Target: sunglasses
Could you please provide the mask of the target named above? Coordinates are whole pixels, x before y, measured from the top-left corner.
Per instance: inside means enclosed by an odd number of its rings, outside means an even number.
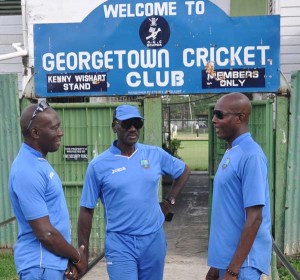
[[[214,110],[213,112],[213,116],[216,116],[216,118],[221,119],[222,119],[227,115],[241,115],[241,113],[228,112],[224,112],[219,110]]]
[[[37,107],[33,113],[28,125],[26,129],[26,131],[28,131],[31,125],[33,120],[36,116],[38,112],[42,112],[49,107],[51,106],[46,102],[48,101],[43,100],[39,102]]]
[[[130,119],[121,121],[117,120],[116,119],[116,123],[120,125],[124,130],[128,130],[133,126],[138,130],[142,128],[143,126],[143,120],[139,118],[134,118]]]

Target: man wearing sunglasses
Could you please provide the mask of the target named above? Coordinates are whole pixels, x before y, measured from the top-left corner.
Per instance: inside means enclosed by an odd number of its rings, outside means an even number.
[[[14,255],[17,271],[21,280],[62,280],[66,278],[71,279],[78,279],[78,272],[85,266],[84,261],[81,257],[84,248],[75,249],[71,244],[70,229],[70,220],[61,181],[58,175],[46,159],[48,152],[56,152],[60,145],[63,132],[60,126],[60,120],[55,110],[51,108],[47,102],[43,100],[38,104],[29,105],[23,112],[20,121],[21,129],[24,139],[19,152],[12,165],[9,180],[9,193],[13,209],[18,222],[19,234],[14,250]]]
[[[189,177],[190,170],[182,161],[172,156],[159,147],[151,146],[138,143],[140,130],[143,126],[143,118],[136,107],[128,105],[121,105],[116,108],[113,118],[112,127],[117,136],[110,148],[91,161],[88,167],[80,203],[80,211],[78,223],[78,242],[87,248],[92,224],[93,212],[99,197],[104,207],[106,223],[105,256],[110,280],[163,280],[164,261],[166,253],[166,241],[163,226],[166,217]],[[160,204],[158,198],[160,176],[169,173],[174,179],[172,188],[168,196]],[[85,255],[86,260],[89,255]]]
[[[258,280],[263,273],[268,275],[270,267],[272,247],[270,209],[267,160],[261,148],[252,138],[248,129],[248,123],[251,110],[251,102],[243,93],[233,93],[222,96],[216,103],[212,121],[218,138],[226,140],[228,147],[220,163],[214,178],[212,208],[208,255],[208,263],[210,267],[205,280],[226,280],[230,279],[251,280]]]

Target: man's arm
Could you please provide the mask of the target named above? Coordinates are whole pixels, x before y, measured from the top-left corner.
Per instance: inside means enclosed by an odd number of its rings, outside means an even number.
[[[54,228],[50,222],[49,216],[45,216],[40,218],[28,221],[35,235],[45,248],[54,254],[60,256],[64,257],[70,260],[76,267],[80,272],[83,266],[83,263],[81,259],[81,255],[84,255],[84,247],[81,247],[77,250],[70,244],[66,241],[59,231]]]
[[[205,280],[218,280],[219,278],[219,270],[217,268],[211,267],[210,267],[209,271],[207,273]]]
[[[170,191],[167,196],[160,204],[162,211],[165,216],[169,213],[172,207],[172,202],[170,201],[174,198],[175,200],[177,197],[181,192],[190,176],[190,171],[187,165],[185,165],[185,168],[183,172],[179,177],[174,180]]]
[[[176,199],[176,198],[181,192],[190,176],[190,171],[187,165],[185,165],[185,168],[183,172],[179,177],[174,180],[170,191],[168,195],[167,194],[167,198],[172,197]]]
[[[240,268],[251,249],[258,231],[260,226],[262,222],[262,207],[264,207],[260,205],[246,208],[246,221],[242,231],[238,245],[234,255],[228,267],[229,270],[235,273],[239,273]],[[230,273],[226,273],[222,279],[237,279],[232,275]]]
[[[86,271],[88,267],[89,247],[89,241],[92,225],[92,221],[94,210],[95,209],[92,209],[81,206],[80,209],[78,220],[78,226],[77,230],[78,234],[78,244],[80,244],[84,245],[85,249],[83,257],[85,261],[86,265],[84,272]]]

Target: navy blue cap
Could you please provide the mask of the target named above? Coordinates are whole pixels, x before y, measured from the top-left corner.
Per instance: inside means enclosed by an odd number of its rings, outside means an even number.
[[[138,118],[143,119],[143,118],[140,113],[137,107],[129,105],[121,105],[116,108],[116,113],[115,118],[119,120],[125,120],[133,118]]]

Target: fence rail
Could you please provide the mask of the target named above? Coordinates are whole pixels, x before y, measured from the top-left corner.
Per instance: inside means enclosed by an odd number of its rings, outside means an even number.
[[[8,224],[16,219],[15,215],[14,217],[12,217],[2,222],[0,222],[0,227],[4,226]]]

